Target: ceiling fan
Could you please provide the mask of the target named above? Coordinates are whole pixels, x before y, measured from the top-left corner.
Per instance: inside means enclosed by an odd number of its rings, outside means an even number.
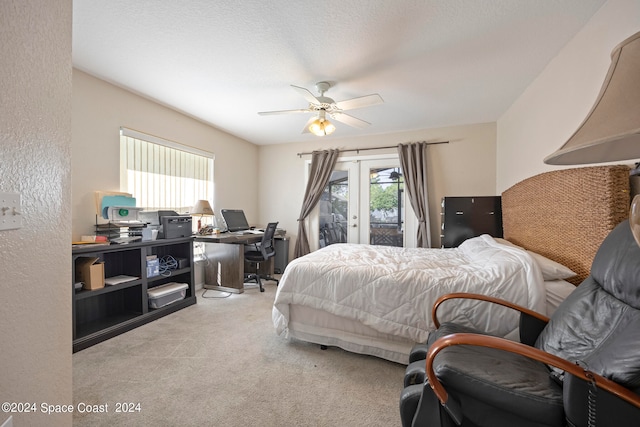
[[[293,85],[290,86],[306,99],[309,103],[308,108],[301,109],[259,112],[258,115],[292,114],[293,113],[315,113],[305,125],[302,133],[310,132],[318,136],[330,135],[335,129],[335,127],[326,117],[328,114],[332,119],[353,127],[363,128],[371,124],[344,112],[346,111],[376,105],[384,102],[379,94],[372,94],[337,102],[331,98],[324,96],[325,92],[332,86],[328,81],[317,82],[315,86],[320,95],[316,97],[307,89]]]

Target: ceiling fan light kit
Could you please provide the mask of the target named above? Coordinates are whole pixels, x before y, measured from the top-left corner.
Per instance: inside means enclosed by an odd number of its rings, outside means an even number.
[[[259,112],[258,115],[290,114],[295,113],[312,113],[317,114],[316,118],[311,118],[307,123],[303,129],[303,133],[309,132],[318,136],[322,136],[329,135],[335,131],[335,126],[326,117],[327,112],[334,120],[350,126],[359,128],[363,128],[371,124],[348,114],[343,111],[376,105],[384,102],[379,94],[372,94],[337,102],[330,98],[323,95],[332,85],[328,82],[324,81],[316,83],[316,89],[320,95],[316,97],[308,90],[299,86],[291,85],[294,90],[295,90],[309,102],[308,108],[304,109]]]
[[[309,125],[308,130],[312,133],[317,136],[323,136],[332,134],[335,130],[335,126],[331,122],[325,118],[325,111],[320,111],[317,119],[316,119]]]

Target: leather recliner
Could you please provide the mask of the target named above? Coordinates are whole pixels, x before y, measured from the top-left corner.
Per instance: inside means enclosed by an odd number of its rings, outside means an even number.
[[[443,297],[434,307],[433,316],[438,329],[431,333],[426,344],[413,347],[405,376],[405,385],[400,398],[400,411],[403,426],[485,426],[489,427],[590,426],[620,427],[640,425],[640,250],[631,233],[629,225],[626,221],[617,226],[602,243],[593,261],[591,275],[576,288],[550,318],[504,301],[478,295],[457,294]],[[436,313],[438,304],[447,298],[478,298],[505,305],[520,311],[520,343],[484,334],[479,331],[451,323],[438,324]]]

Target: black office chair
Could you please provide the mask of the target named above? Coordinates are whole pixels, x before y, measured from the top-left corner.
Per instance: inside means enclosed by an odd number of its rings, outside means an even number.
[[[438,329],[430,334],[426,346],[418,346],[412,351],[400,400],[402,427],[473,426],[509,427],[572,426],[607,427],[636,426],[640,418],[640,248],[634,240],[628,222],[624,221],[612,231],[599,248],[592,265],[591,273],[559,307],[550,319],[505,301],[499,303],[521,311],[521,343],[493,336],[453,323],[444,323],[438,327],[435,305],[433,316]],[[496,298],[466,295],[490,301]],[[466,294],[455,294],[455,298],[463,298]]]
[[[244,251],[245,260],[256,264],[256,273],[245,274],[245,280],[255,280],[258,285],[261,292],[265,292],[262,283],[262,279],[274,281],[279,285],[279,280],[269,275],[260,275],[259,271],[260,267],[260,263],[265,262],[276,254],[274,242],[274,236],[278,222],[272,222],[267,225],[260,243],[255,244],[255,250]]]

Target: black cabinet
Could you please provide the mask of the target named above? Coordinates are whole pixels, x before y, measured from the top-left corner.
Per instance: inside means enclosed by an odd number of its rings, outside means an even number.
[[[165,239],[120,245],[112,245],[84,247],[72,250],[72,290],[76,279],[76,259],[83,257],[97,258],[104,264],[104,278],[125,275],[135,279],[93,290],[74,290],[72,302],[73,322],[73,352],[78,351],[188,306],[196,303],[194,280],[192,238]],[[187,283],[186,297],[161,308],[155,309],[149,307],[147,290],[170,282]],[[154,256],[165,261],[166,269],[161,269],[161,274],[147,278],[147,258]]]
[[[457,247],[466,239],[484,234],[488,234],[494,237],[503,237],[501,201],[501,196],[482,196],[480,197],[446,197],[442,198],[441,229],[441,244],[443,248]]]

